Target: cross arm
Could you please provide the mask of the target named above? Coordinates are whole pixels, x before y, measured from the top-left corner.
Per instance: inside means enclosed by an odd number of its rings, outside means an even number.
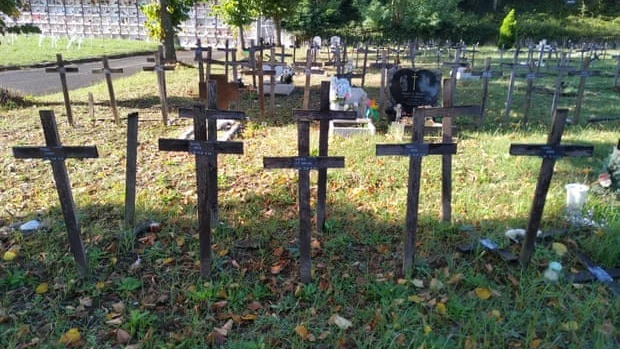
[[[574,157],[588,157],[592,156],[594,150],[593,146],[571,145],[557,145],[557,146],[545,144],[511,144],[510,149],[510,155],[537,156],[545,158]]]
[[[357,111],[345,111],[323,110],[325,111],[308,110],[294,109],[293,112],[293,120],[329,120],[336,119],[353,120],[357,118]]]
[[[419,157],[427,155],[450,154],[456,154],[457,150],[457,144],[449,143],[423,143],[419,144],[413,143],[408,144],[376,144],[376,156],[383,156],[398,155]]]
[[[295,157],[264,157],[263,160],[264,168],[269,169],[281,168],[302,169],[310,170],[311,169],[334,168],[344,168],[344,157],[337,157],[319,156],[317,157],[301,156]]]
[[[106,73],[104,74],[115,73],[123,73],[123,68],[109,68],[107,69],[103,68],[99,68],[97,69],[93,69],[92,68],[91,73],[97,74]]]
[[[50,73],[56,72],[67,73],[72,73],[77,72],[80,70],[76,67],[66,67],[63,66],[59,67],[51,67],[45,68],[45,72]]]
[[[417,108],[423,112],[425,117],[447,116],[451,116],[472,115],[476,116],[480,114],[481,106],[479,105],[462,105],[464,106],[444,107]]]
[[[245,113],[240,111],[231,111],[209,110],[205,110],[204,116],[208,119],[225,119],[242,120],[246,119]],[[179,117],[186,118],[194,118],[194,108],[179,108]]]
[[[159,138],[159,150],[164,151],[171,151],[188,152],[195,155],[210,155],[222,153],[229,154],[243,154],[243,142],[217,142],[176,139],[169,139]]]
[[[32,158],[39,158],[47,160],[63,160],[67,158],[98,158],[98,152],[96,146],[60,146],[58,147],[13,147],[13,153],[15,158],[23,159]]]

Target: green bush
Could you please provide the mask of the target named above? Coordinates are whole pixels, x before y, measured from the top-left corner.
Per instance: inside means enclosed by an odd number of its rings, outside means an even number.
[[[512,47],[515,44],[517,36],[517,22],[515,18],[515,10],[511,9],[508,13],[503,20],[499,30],[498,47],[507,49]]]

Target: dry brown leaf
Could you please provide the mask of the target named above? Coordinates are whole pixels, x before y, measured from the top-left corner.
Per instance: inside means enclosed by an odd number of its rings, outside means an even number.
[[[540,339],[534,339],[530,344],[530,349],[536,349],[542,344],[542,340]]]
[[[214,328],[214,331],[222,336],[226,337],[229,331],[231,330],[234,323],[235,322],[231,319],[230,318],[222,327],[218,328]]]
[[[299,325],[295,327],[295,333],[300,336],[303,340],[306,340],[308,338],[309,334],[308,330],[307,329],[304,325]]]
[[[226,300],[222,300],[216,302],[211,305],[211,311],[213,311],[215,312],[225,307],[228,303],[228,301]]]
[[[70,328],[66,333],[62,335],[58,342],[65,345],[69,346],[77,344],[80,340],[81,339],[81,335],[78,329],[76,328]]]
[[[131,336],[128,332],[123,329],[120,329],[120,328],[115,331],[116,343],[119,344],[125,344],[129,342],[131,338]]]
[[[328,320],[328,324],[334,324],[341,329],[345,330],[349,328],[353,325],[351,321],[345,318],[344,318],[337,314],[333,314]]]
[[[112,307],[115,312],[121,314],[119,313],[123,313],[125,309],[125,306],[123,302],[119,302],[112,304]]]
[[[288,261],[284,260],[280,260],[272,265],[270,268],[270,272],[273,274],[279,274],[288,263]]]
[[[252,311],[256,311],[262,308],[262,304],[260,302],[256,301],[252,301],[249,305],[248,303],[247,309]]]
[[[241,315],[241,320],[246,321],[253,321],[257,319],[259,317],[255,314],[246,314],[242,316]]]
[[[452,285],[459,284],[464,278],[463,274],[462,273],[458,273],[453,275],[452,275],[447,282],[447,284]]]
[[[281,257],[284,252],[284,248],[285,247],[281,246],[277,248],[271,253],[276,257]]]

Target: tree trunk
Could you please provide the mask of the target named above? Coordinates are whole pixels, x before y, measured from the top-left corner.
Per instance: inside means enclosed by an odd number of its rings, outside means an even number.
[[[237,47],[245,48],[245,44],[244,35],[243,26],[239,26],[239,38],[240,44],[237,45]]]
[[[171,20],[169,12],[167,10],[167,4],[168,0],[158,0],[160,7],[160,16],[163,34],[164,56],[165,61],[172,62],[176,62],[176,56],[175,45],[174,41],[175,33]]]
[[[275,34],[275,43],[277,47],[281,47],[282,46],[281,29],[281,21],[279,17],[280,16],[273,16],[272,20],[274,24]]]

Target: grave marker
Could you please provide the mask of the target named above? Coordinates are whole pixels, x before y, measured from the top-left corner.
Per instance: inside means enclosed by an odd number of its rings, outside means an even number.
[[[586,79],[590,74],[589,69],[588,71],[591,60],[590,57],[585,57],[584,62],[583,60],[582,68],[580,72],[580,80],[577,93],[576,104],[574,115],[574,123],[579,124],[580,120],[580,115],[584,92],[585,87]]]
[[[162,120],[164,125],[168,126],[168,108],[166,87],[165,72],[167,70],[173,70],[176,68],[173,66],[165,65],[163,58],[163,47],[161,44],[158,48],[158,52],[154,56],[155,66],[143,67],[143,71],[155,71],[157,74],[160,96],[161,105],[162,113]]]
[[[159,139],[159,151],[182,151],[195,155],[197,186],[197,202],[199,226],[201,278],[209,278],[211,270],[211,227],[217,223],[217,157],[219,153],[234,154],[243,154],[243,142],[221,142],[217,140],[216,120],[220,118],[233,119],[244,119],[246,115],[242,112],[206,110],[204,105],[195,105],[191,110],[186,108],[178,109],[181,117],[193,117],[194,125],[194,140],[176,139]]]
[[[389,82],[389,91],[393,104],[401,104],[403,110],[410,114],[413,113],[414,108],[419,106],[436,105],[438,95],[440,88],[439,80],[433,71],[426,70],[415,70],[408,68],[404,68],[396,71]]]
[[[588,157],[592,155],[593,151],[593,146],[565,145],[560,145],[562,135],[566,121],[568,110],[564,109],[558,109],[553,118],[553,122],[551,128],[546,144],[511,144],[510,151],[510,155],[538,156],[543,158],[542,164],[535,191],[532,207],[530,213],[524,242],[520,257],[520,263],[525,267],[530,261],[534,248],[536,236],[540,226],[541,221],[547,194],[553,174],[555,163],[558,158],[565,157]]]
[[[110,100],[110,104],[113,114],[116,125],[120,125],[120,119],[118,113],[117,105],[114,92],[112,81],[111,74],[116,73],[122,73],[124,68],[110,68],[109,65],[107,56],[104,56],[102,60],[103,64],[103,69],[93,69],[92,73],[98,74],[102,73],[105,74]]]
[[[124,221],[126,230],[135,227],[135,212],[136,190],[137,155],[138,137],[138,115],[137,111],[132,113],[128,114],[127,137],[126,174],[125,197],[125,212]]]
[[[536,77],[535,67],[534,60],[530,60],[528,63],[528,73],[526,74],[527,84],[525,98],[524,110],[523,123],[524,127],[529,121],[529,114],[531,105],[532,97],[532,93],[534,85],[534,81]]]
[[[66,77],[66,73],[73,73],[78,72],[78,67],[66,67],[60,53],[57,53],[57,66],[53,68],[45,68],[45,73],[59,73],[60,78],[61,82],[64,101],[65,106],[67,113],[68,121],[71,126],[74,126],[74,122],[72,112],[68,88]]]
[[[507,97],[505,104],[505,107],[503,119],[503,124],[507,124],[509,120],[510,112],[512,104],[512,100],[514,89],[514,84],[516,76],[516,69],[518,66],[518,56],[520,52],[520,48],[516,47],[514,55],[512,64],[501,64],[504,65],[509,65],[511,68]]]
[[[418,215],[421,172],[422,157],[429,155],[455,154],[457,149],[457,145],[453,143],[424,143],[424,124],[426,111],[422,108],[414,109],[413,118],[412,142],[407,144],[380,144],[376,145],[376,156],[394,155],[401,156],[409,156],[409,172],[406,217],[406,231],[403,262],[403,276],[409,274],[413,268],[414,262]]]
[[[562,89],[562,83],[564,79],[564,72],[574,71],[574,68],[566,65],[566,53],[562,53],[560,62],[558,66],[553,69],[557,71],[557,75],[556,79],[555,90],[552,102],[551,112],[553,116],[557,108]]]
[[[72,195],[70,183],[64,160],[68,158],[94,158],[98,157],[97,147],[93,146],[62,146],[61,144],[56,122],[54,112],[49,110],[41,110],[39,113],[47,146],[39,147],[13,147],[13,153],[15,158],[22,159],[37,158],[51,161],[52,170],[69,238],[70,249],[81,275],[86,275],[88,272],[88,265],[81,235],[79,223],[77,217],[74,200]]]
[[[293,116],[297,120],[298,130],[298,156],[292,157],[263,157],[264,168],[268,169],[285,168],[297,169],[299,172],[298,184],[299,224],[300,277],[302,283],[307,283],[311,282],[311,225],[310,188],[310,170],[315,169],[327,171],[327,168],[344,168],[344,157],[332,157],[320,155],[317,157],[311,157],[309,147],[309,133],[310,123],[311,119],[328,120],[338,113],[340,119],[350,112],[322,110],[317,113],[316,111],[298,110],[293,110]],[[322,96],[325,89],[329,93],[329,87],[325,88],[322,82]],[[326,146],[324,149],[326,153]]]
[[[488,100],[488,88],[489,80],[492,76],[492,73],[490,69],[491,65],[491,58],[487,57],[485,60],[484,69],[482,73],[483,87],[481,106],[479,117],[477,121],[477,127],[481,128],[484,122],[485,111]]]

